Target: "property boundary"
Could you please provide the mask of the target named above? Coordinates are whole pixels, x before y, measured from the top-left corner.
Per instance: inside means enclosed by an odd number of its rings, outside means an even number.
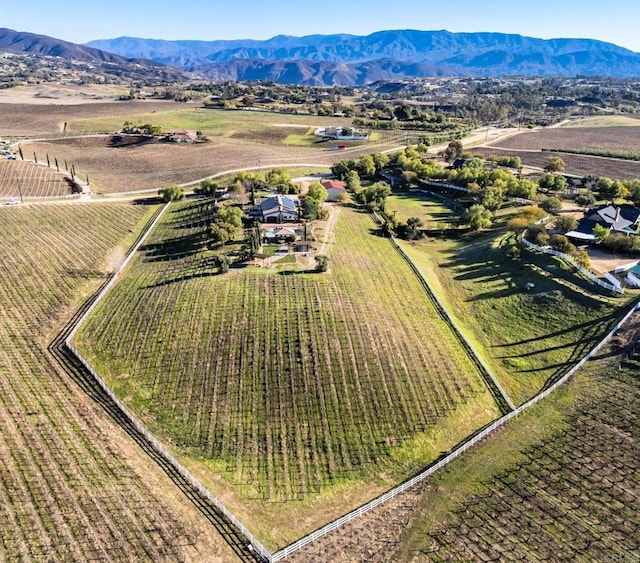
[[[611,331],[559,380],[516,409],[500,387],[496,379],[488,372],[512,410],[483,429],[459,445],[448,455],[405,482],[380,496],[272,554],[251,533],[224,504],[209,491],[183,466],[162,445],[136,418],[115,395],[89,363],[71,343],[81,326],[104,298],[116,282],[120,273],[124,270],[171,204],[167,203],[157,214],[120,266],[113,274],[92,303],[80,317],[64,341],[66,347],[81,363],[125,417],[148,442],[150,446],[178,471],[195,490],[215,506],[238,530],[247,540],[251,549],[266,561],[274,563],[283,559],[314,541],[361,516],[421,482],[480,442],[507,422],[549,395],[562,385],[600,349],[640,307],[640,302],[636,302]],[[391,244],[407,261],[442,314],[449,320],[459,337],[466,341],[449,316],[444,306],[433,292],[421,272],[396,241],[392,237]],[[481,359],[474,354],[472,355],[487,369]]]

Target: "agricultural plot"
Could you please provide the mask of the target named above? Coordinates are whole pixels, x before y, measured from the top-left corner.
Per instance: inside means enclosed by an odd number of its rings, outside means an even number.
[[[584,280],[558,259],[524,250],[521,260],[516,261],[506,256],[502,238],[495,238],[495,233],[473,238],[473,243],[466,239],[455,241],[433,240],[402,244],[462,326],[492,367],[507,393],[516,404],[520,404],[560,376],[586,353],[622,316],[626,298],[613,298],[597,294],[594,285]],[[524,287],[528,283],[534,283],[534,288],[528,292]]]
[[[71,194],[71,185],[65,176],[46,166],[40,166],[32,163],[19,161],[0,160],[0,199],[18,197],[22,194],[24,198],[59,197]]]
[[[521,150],[566,149],[612,149],[636,151],[640,150],[640,135],[634,127],[619,126],[617,127],[579,127],[540,129],[532,131],[526,131],[497,142],[494,146],[501,148]]]
[[[184,506],[184,499],[158,467],[92,403],[59,365],[47,347],[51,336],[92,286],[100,282],[111,267],[104,259],[113,248],[132,240],[150,211],[147,207],[116,204],[50,205],[0,207],[1,240],[0,325],[0,561],[174,560],[199,559],[204,545],[223,560],[232,554],[225,544],[190,505]]]
[[[637,377],[639,324],[637,320],[614,339],[614,345],[591,362],[561,389],[516,419],[481,445],[458,459],[414,491],[395,499],[335,533],[303,549],[291,558],[292,562],[405,561],[555,561],[560,560],[581,561],[636,560],[639,548],[640,522],[637,509],[640,481],[637,471],[638,438],[640,434],[640,396]]]
[[[323,148],[289,147],[279,144],[257,143],[231,138],[215,139],[206,144],[180,145],[173,143],[149,143],[120,148],[110,147],[110,136],[98,136],[22,143],[25,156],[35,153],[40,161],[47,153],[53,158],[73,164],[80,179],[88,175],[93,193],[109,193],[139,190],[152,190],[174,184],[195,183],[202,179],[224,171],[250,169],[254,167],[285,166],[329,166],[342,158],[353,158],[380,147],[368,145],[338,151],[327,150]]]
[[[498,142],[471,149],[472,153],[485,157],[507,155],[519,156],[525,166],[543,168],[548,157],[557,153],[549,152],[555,149],[573,150],[577,149],[611,151],[640,151],[639,136],[635,127],[620,126],[618,127],[571,127],[525,131],[519,134],[510,136]],[[607,157],[565,153],[559,153],[566,164],[566,171],[571,174],[604,176],[617,179],[634,179],[640,177],[640,162]]]
[[[479,372],[427,299],[419,283],[387,241],[370,233],[376,227],[368,215],[342,207],[330,256],[329,274],[294,272],[276,274],[256,268],[236,270],[221,276],[215,276],[201,238],[209,205],[201,201],[173,205],[129,271],[98,308],[78,335],[78,344],[119,395],[123,397],[154,433],[170,444],[193,470],[271,547],[283,545],[423,467],[498,414]]]

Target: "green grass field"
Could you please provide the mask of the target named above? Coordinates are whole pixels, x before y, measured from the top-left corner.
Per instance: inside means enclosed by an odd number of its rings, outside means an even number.
[[[619,298],[608,297],[599,293],[595,285],[583,279],[558,259],[524,250],[520,260],[515,261],[505,255],[504,234],[499,232],[464,238],[458,241],[438,239],[402,244],[430,281],[433,287],[470,338],[476,342],[476,347],[493,368],[507,393],[516,404],[522,403],[580,359],[616,322],[633,295]],[[535,283],[531,292],[524,289],[525,283]]]
[[[406,222],[409,217],[417,217],[422,220],[424,229],[444,229],[452,227],[458,216],[442,202],[433,197],[423,196],[412,194],[393,194],[387,198],[387,209],[395,213],[397,219],[402,222]]]
[[[233,269],[228,275],[215,275],[201,237],[207,210],[205,202],[186,202],[173,206],[128,272],[81,331],[78,342],[100,372],[146,424],[271,547],[280,546],[353,507],[419,470],[499,413],[481,377],[445,323],[436,314],[414,276],[386,240],[373,234],[374,224],[369,216],[347,207],[341,208],[328,273],[281,273],[259,268]]]

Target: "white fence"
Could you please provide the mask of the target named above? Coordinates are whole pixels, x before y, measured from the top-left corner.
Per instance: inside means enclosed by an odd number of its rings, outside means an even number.
[[[526,246],[540,252],[552,255],[557,256],[570,263],[574,267],[583,275],[598,285],[608,290],[622,294],[624,293],[624,288],[616,286],[602,280],[589,271],[580,266],[569,256],[565,254],[547,247],[539,246],[529,241],[523,235],[522,241]]]
[[[276,552],[271,554],[232,513],[183,466],[163,446],[137,419],[116,396],[88,362],[71,343],[81,326],[114,285],[119,275],[128,264],[170,205],[167,203],[106,285],[78,321],[64,342],[67,347],[84,366],[125,417],[159,454],[176,469],[179,473],[201,496],[209,500],[237,529],[248,541],[251,547],[265,560],[273,563],[282,560],[305,546],[363,515],[421,482],[480,442],[507,422],[549,395],[563,384],[599,350],[640,307],[640,303],[636,303],[620,322],[579,362],[555,383],[525,403],[494,422],[459,446],[451,453],[409,480],[362,506]]]

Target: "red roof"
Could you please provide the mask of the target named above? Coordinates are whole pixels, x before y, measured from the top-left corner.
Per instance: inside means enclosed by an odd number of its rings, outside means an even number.
[[[324,181],[320,183],[327,189],[331,189],[346,190],[344,183],[339,181],[331,180],[327,180],[329,181]]]

